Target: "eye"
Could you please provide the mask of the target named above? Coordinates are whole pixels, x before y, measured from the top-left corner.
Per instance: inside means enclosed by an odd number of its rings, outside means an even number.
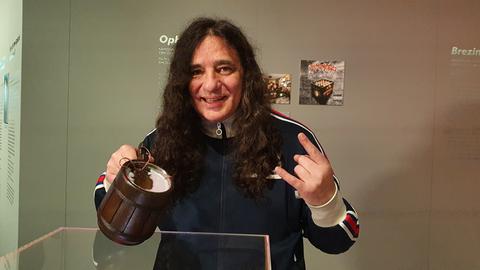
[[[195,68],[191,70],[191,76],[193,77],[197,77],[202,74],[203,70],[202,72],[202,69],[199,68]]]
[[[217,69],[219,73],[224,75],[228,75],[234,72],[235,70],[235,68],[231,66],[227,65],[221,65],[223,66],[219,66]]]

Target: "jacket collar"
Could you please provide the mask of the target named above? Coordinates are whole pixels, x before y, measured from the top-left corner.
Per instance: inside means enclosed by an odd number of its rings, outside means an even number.
[[[235,118],[236,117],[232,116],[227,119],[221,122],[210,122],[203,119],[202,122],[202,130],[204,134],[212,138],[215,138],[220,139],[224,138],[224,134],[225,132],[226,138],[230,138],[234,136],[233,131],[232,125]]]

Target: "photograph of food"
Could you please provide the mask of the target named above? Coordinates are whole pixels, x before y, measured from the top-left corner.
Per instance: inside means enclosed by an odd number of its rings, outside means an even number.
[[[291,74],[264,74],[264,80],[267,87],[267,91],[266,95],[270,98],[272,104],[290,104],[291,82]]]

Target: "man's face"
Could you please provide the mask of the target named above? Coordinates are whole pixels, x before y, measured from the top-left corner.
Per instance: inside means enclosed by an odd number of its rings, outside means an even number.
[[[219,122],[223,121],[235,113],[241,100],[242,92],[242,88],[243,70],[237,52],[226,43],[222,38],[215,36],[207,36],[198,46],[194,52],[191,63],[191,69],[192,77],[189,86],[190,94],[195,108],[199,115],[204,119],[211,122]]]

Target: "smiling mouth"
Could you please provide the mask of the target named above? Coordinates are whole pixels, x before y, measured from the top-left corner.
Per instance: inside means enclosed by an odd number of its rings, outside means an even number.
[[[212,103],[219,102],[223,101],[227,99],[227,96],[222,96],[220,97],[210,98],[206,98],[202,97],[201,100],[207,103]]]

